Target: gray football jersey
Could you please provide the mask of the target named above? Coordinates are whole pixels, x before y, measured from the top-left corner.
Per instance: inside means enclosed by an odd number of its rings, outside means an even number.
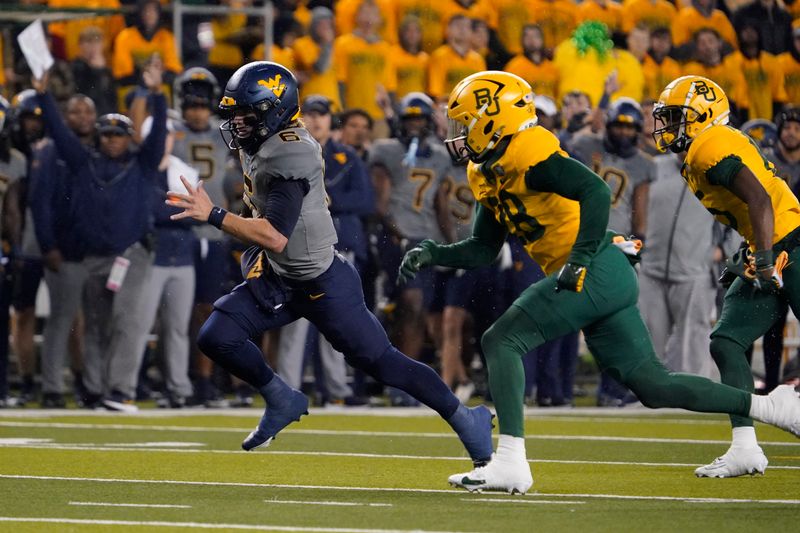
[[[406,165],[403,161],[407,152],[407,147],[397,139],[383,139],[375,142],[369,152],[368,166],[379,164],[386,168],[389,174],[392,186],[389,205],[389,214],[393,219],[400,233],[413,240],[421,240],[426,238],[443,239],[435,211],[435,202],[437,191],[442,183],[446,179],[451,168],[451,160],[444,147],[434,142],[428,141],[429,151],[423,156],[418,154],[413,166]]]
[[[230,152],[219,131],[219,121],[212,117],[209,129],[205,131],[196,132],[190,129],[182,122],[177,122],[175,126],[175,141],[172,154],[198,170],[200,179],[204,181],[203,186],[215,205],[225,207],[226,201],[223,185],[226,168],[226,160]],[[221,240],[224,235],[222,231],[208,224],[195,226],[194,231],[199,238],[205,238],[211,240]]]
[[[266,200],[272,183],[276,180],[307,180],[310,188],[304,198],[299,218],[284,250],[280,254],[266,251],[271,264],[279,275],[298,280],[310,280],[322,274],[332,264],[337,236],[327,205],[327,197],[323,176],[324,164],[320,145],[314,140],[305,128],[288,128],[268,138],[261,146],[256,154],[251,156],[240,150],[244,181],[244,201],[256,217],[264,217],[266,208]]]
[[[466,166],[453,166],[449,175],[449,212],[454,225],[456,240],[463,240],[469,238],[472,234],[472,227],[476,206],[476,200],[469,185],[466,173]]]
[[[632,214],[633,192],[638,185],[655,181],[655,169],[652,157],[639,150],[633,157],[623,158],[606,151],[602,137],[594,135],[583,135],[575,140],[572,146],[573,155],[587,165],[607,183],[611,190],[611,210],[609,218],[608,229],[629,235],[632,231]]]
[[[10,186],[17,181],[26,175],[27,168],[25,156],[18,150],[11,148],[8,162],[0,160],[0,225],[2,222],[2,215],[5,196]]]

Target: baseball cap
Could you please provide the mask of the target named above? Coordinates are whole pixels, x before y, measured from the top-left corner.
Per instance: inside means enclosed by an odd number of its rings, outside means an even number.
[[[331,113],[331,102],[327,97],[320,95],[311,95],[304,99],[301,105],[301,113],[305,114],[314,113],[325,115]]]
[[[129,135],[133,135],[133,123],[127,116],[116,113],[111,113],[100,116],[97,122],[97,130],[99,134],[108,134]]]

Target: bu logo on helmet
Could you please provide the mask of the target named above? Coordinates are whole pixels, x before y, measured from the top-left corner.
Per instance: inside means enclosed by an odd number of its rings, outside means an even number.
[[[488,116],[492,116],[496,115],[500,112],[498,95],[504,86],[503,84],[499,84],[493,95],[489,88],[480,88],[473,91],[476,101],[476,107],[480,109],[486,106],[485,114]]]
[[[270,90],[274,93],[276,97],[281,97],[286,88],[285,84],[281,83],[281,74],[277,74],[274,78],[270,78],[268,81],[264,80],[258,80],[257,84],[265,87]]]
[[[696,81],[695,84],[695,88],[696,94],[704,97],[706,101],[710,102],[714,102],[716,99],[716,93],[713,87],[709,87],[704,81]]]

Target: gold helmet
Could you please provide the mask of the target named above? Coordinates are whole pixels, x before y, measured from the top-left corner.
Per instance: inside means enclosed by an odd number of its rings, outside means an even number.
[[[462,163],[469,159],[475,162],[483,161],[503,137],[536,125],[537,121],[533,90],[525,80],[513,74],[500,71],[484,71],[470,75],[457,84],[450,94],[447,106],[448,131],[445,143],[452,158],[455,163]]]
[[[730,109],[728,99],[721,87],[712,80],[699,76],[690,75],[675,79],[663,90],[653,110],[656,126],[653,136],[658,148],[663,151],[669,150],[677,154],[686,150],[693,139],[705,130],[715,125],[725,125],[729,122]]]

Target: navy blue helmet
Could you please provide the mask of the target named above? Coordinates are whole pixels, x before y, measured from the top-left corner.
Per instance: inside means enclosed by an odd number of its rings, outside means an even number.
[[[226,85],[219,107],[226,120],[219,126],[223,136],[231,149],[241,148],[250,153],[255,153],[263,141],[283,129],[299,115],[299,104],[298,83],[292,72],[280,64],[264,61],[250,63],[241,67],[235,72]],[[241,117],[234,125],[234,119],[237,113]],[[250,114],[250,118],[241,119],[245,114]]]
[[[5,126],[7,117],[10,111],[10,105],[8,101],[4,97],[0,96],[0,132],[3,131]]]
[[[766,119],[753,119],[746,122],[740,126],[740,130],[754,140],[761,148],[765,148],[774,146],[778,139],[779,135],[779,130],[776,124]]]
[[[26,89],[15,95],[12,99],[8,118],[10,125],[10,132],[13,146],[29,155],[32,144],[44,136],[44,125],[41,108],[34,89]],[[36,119],[33,121],[23,121],[25,117]]]
[[[219,98],[220,90],[219,84],[215,76],[207,69],[200,67],[193,67],[188,69],[175,79],[175,92],[182,109],[191,106],[213,107],[213,102]]]
[[[419,92],[411,92],[402,98],[399,104],[400,130],[399,135],[400,139],[407,143],[413,136],[422,139],[428,136],[433,129],[433,102],[426,94]],[[421,128],[417,127],[411,127],[408,120],[417,118],[425,118],[425,124]]]
[[[612,103],[607,115],[606,126],[616,123],[625,124],[632,124],[638,131],[642,131],[644,117],[641,107],[633,98],[621,97],[616,100]]]

